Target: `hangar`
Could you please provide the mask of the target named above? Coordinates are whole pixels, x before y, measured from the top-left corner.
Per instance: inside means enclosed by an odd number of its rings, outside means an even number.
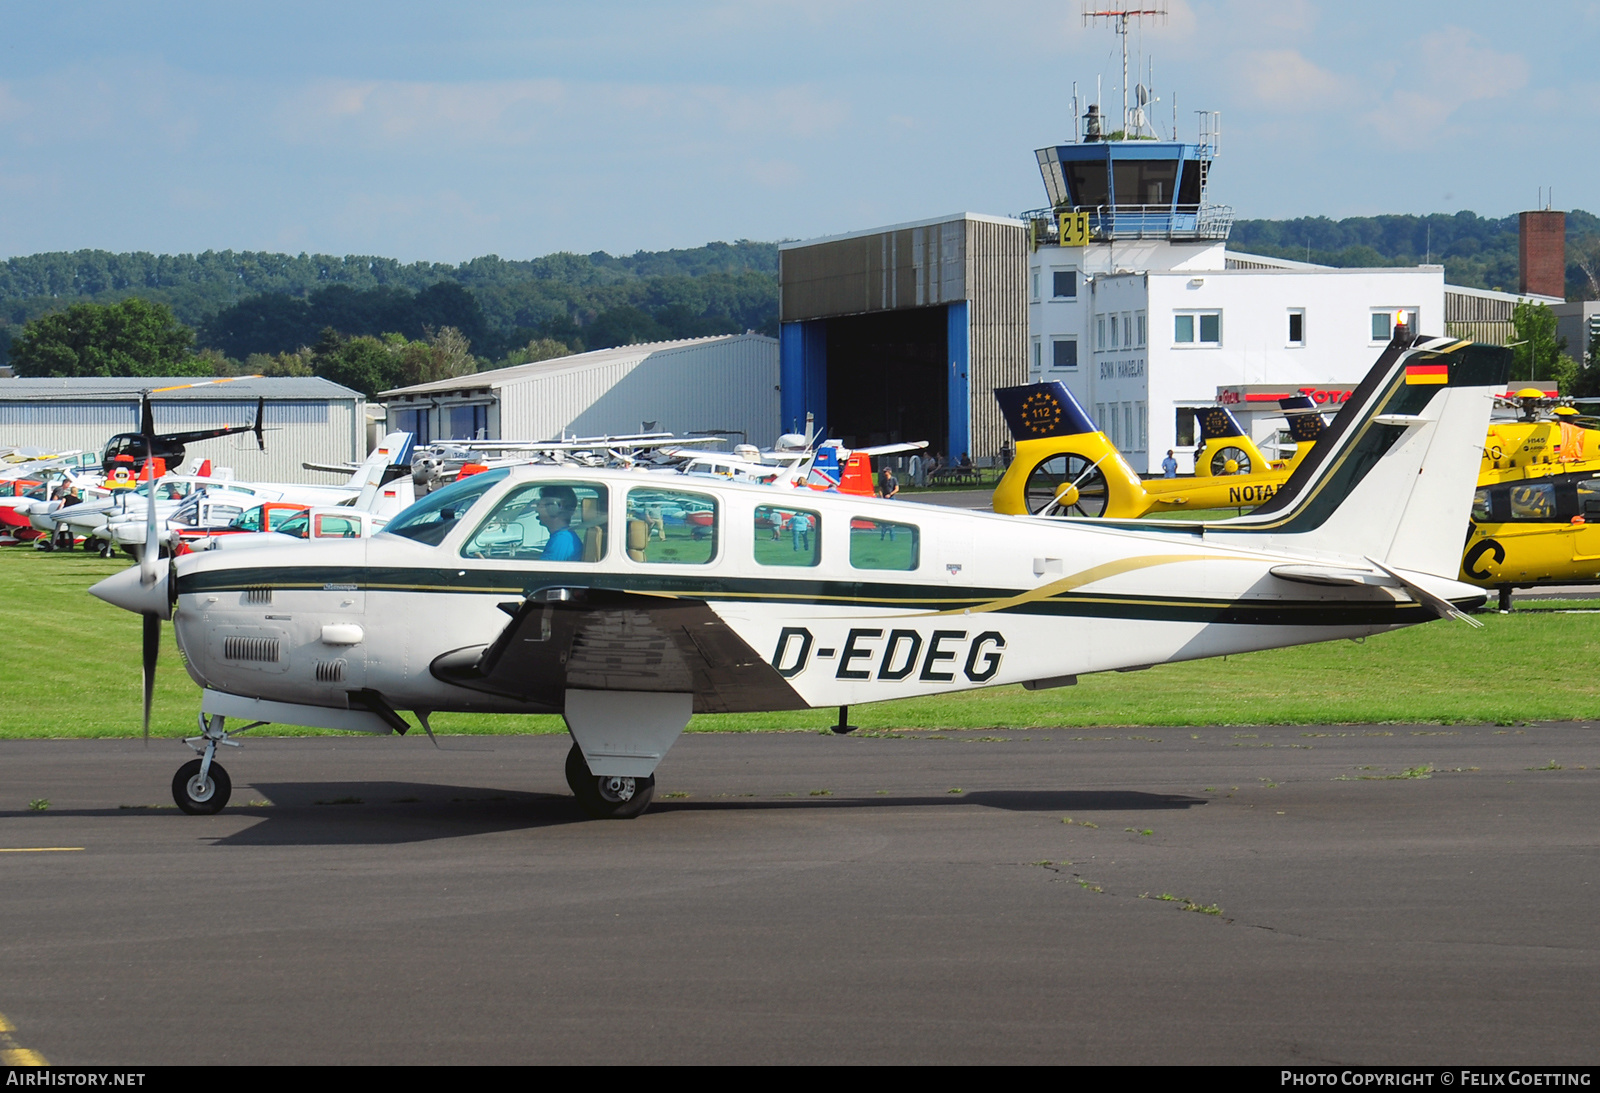
[[[248,378],[196,386],[196,376],[179,377],[0,378],[0,444],[60,451],[77,450],[100,452],[114,434],[139,430],[141,392],[175,387],[152,395],[152,412],[157,432],[191,431],[254,423],[258,398],[265,398],[265,451],[259,450],[254,435],[236,435],[195,442],[187,448],[185,465],[208,458],[246,481],[329,483],[328,473],[305,470],[301,463],[359,463],[369,451],[364,395],[320,377]]]
[[[808,412],[826,433],[852,446],[921,439],[954,460],[967,452],[978,458],[999,451],[1009,438],[991,391],[1025,381],[1028,322],[1025,276],[1028,242],[1022,221],[964,213],[780,246],[781,421],[786,431],[802,431]]]
[[[447,439],[547,440],[566,435],[590,436],[662,430],[682,435],[715,434],[769,448],[778,435],[778,341],[763,335],[750,333],[620,346],[384,391],[379,396],[387,406],[389,427],[413,432],[421,445]]]

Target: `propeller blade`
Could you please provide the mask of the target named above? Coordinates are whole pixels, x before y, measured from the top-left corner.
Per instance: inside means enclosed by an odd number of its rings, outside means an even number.
[[[156,667],[159,653],[161,625],[161,618],[154,614],[144,614],[143,619],[143,735],[145,744],[148,745],[150,720]]]
[[[157,480],[154,473],[152,438],[146,436],[147,458],[146,466],[151,469],[147,480],[148,499],[145,544],[140,556],[141,583],[148,587],[154,584],[158,577],[157,568],[160,550],[157,535],[157,513],[156,509],[157,489]]]

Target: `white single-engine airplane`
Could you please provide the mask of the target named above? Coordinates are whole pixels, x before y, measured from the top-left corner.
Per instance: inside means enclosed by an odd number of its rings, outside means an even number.
[[[214,813],[227,802],[231,785],[214,753],[230,741],[227,720],[399,733],[439,711],[562,713],[574,739],[565,772],[580,805],[593,817],[636,817],[652,799],[655,768],[693,713],[826,707],[1020,682],[1031,689],[1073,684],[1079,675],[1383,632],[1482,605],[1484,591],[1454,581],[1493,393],[1505,387],[1511,351],[1452,339],[1412,337],[1403,327],[1283,491],[1249,515],[1215,524],[1005,517],[894,501],[608,469],[542,465],[486,470],[425,496],[371,539],[309,544],[296,551],[205,552],[158,564],[148,551],[140,566],[99,582],[93,594],[145,617],[145,726],[162,619],[173,618],[188,672],[203,689],[196,758],[176,772],[173,796],[185,812]]]

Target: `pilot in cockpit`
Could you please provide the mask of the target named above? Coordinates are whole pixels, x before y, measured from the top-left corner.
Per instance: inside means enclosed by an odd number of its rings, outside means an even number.
[[[549,531],[549,538],[544,547],[541,557],[547,561],[582,561],[584,550],[583,541],[570,526],[577,504],[576,494],[571,487],[562,484],[541,487],[536,508],[538,521]]]

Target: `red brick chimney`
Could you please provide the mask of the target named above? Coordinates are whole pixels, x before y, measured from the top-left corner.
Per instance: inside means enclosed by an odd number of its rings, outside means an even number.
[[[1565,215],[1562,211],[1523,211],[1519,217],[1519,293],[1538,294],[1565,299],[1565,251],[1564,247]]]

